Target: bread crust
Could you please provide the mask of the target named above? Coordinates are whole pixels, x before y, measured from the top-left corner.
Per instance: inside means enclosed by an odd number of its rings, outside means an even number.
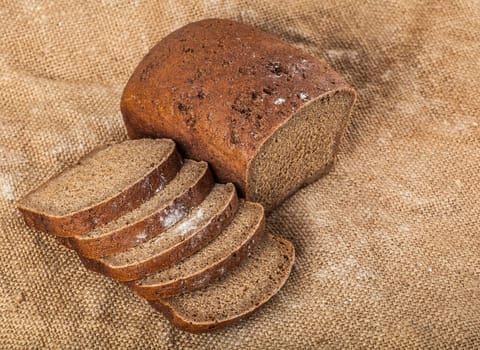
[[[191,209],[199,205],[208,194],[214,185],[212,174],[206,163],[202,162],[205,166],[205,171],[190,188],[184,190],[184,192],[165,207],[145,218],[132,224],[96,237],[89,238],[82,235],[71,237],[69,245],[86,258],[94,259],[115,254],[140,244],[162,233],[166,228],[164,225],[164,219],[173,211],[182,210],[186,213]]]
[[[148,258],[139,263],[118,267],[114,267],[108,264],[101,259],[89,259],[80,255],[80,258],[85,266],[89,269],[105,275],[115,280],[125,282],[131,281],[142,278],[163,268],[169,267],[173,265],[202,248],[223,231],[223,230],[232,220],[238,208],[238,199],[235,191],[222,210],[215,215],[204,228],[198,229],[196,233],[166,251]]]
[[[169,137],[175,140],[188,157],[208,161],[221,182],[235,182],[241,194],[251,200],[248,179],[251,162],[266,141],[305,105],[326,95],[344,90],[353,95],[352,106],[355,99],[355,91],[325,61],[294,47],[263,31],[240,23],[221,19],[209,19],[189,24],[172,33],[159,42],[140,63],[129,80],[122,95],[121,108],[126,127],[131,138],[148,136]],[[301,94],[308,92],[308,99]]]
[[[191,291],[195,289],[201,288],[214,281],[220,278],[242,262],[246,258],[247,258],[252,250],[263,237],[265,230],[265,216],[262,216],[262,220],[256,228],[252,235],[246,240],[243,243],[239,248],[232,251],[230,255],[210,266],[190,276],[166,283],[154,285],[143,285],[136,281],[131,284],[132,289],[136,291],[141,296],[149,300],[154,300],[160,298],[167,298],[171,296]],[[261,205],[257,204],[262,210],[264,209]]]
[[[185,331],[193,333],[199,333],[211,331],[221,328],[238,321],[243,318],[249,315],[266,303],[283,287],[288,278],[294,263],[295,257],[295,251],[292,243],[286,239],[267,233],[267,238],[277,240],[281,242],[285,245],[286,249],[284,253],[289,257],[289,263],[281,279],[275,289],[267,295],[255,306],[240,313],[215,322],[195,322],[186,318],[179,313],[171,303],[166,299],[149,300],[150,305],[158,311],[162,312],[169,321],[178,328]]]
[[[80,234],[84,234],[94,229],[98,226],[104,224],[117,218],[132,210],[154,195],[156,190],[173,179],[181,167],[183,162],[181,157],[178,152],[174,143],[172,141],[170,152],[164,161],[138,181],[116,195],[90,207],[65,216],[53,216],[33,210],[20,200],[16,205],[21,212],[27,225],[31,228],[61,237],[72,237]],[[95,149],[85,157],[88,157],[108,146],[104,145]],[[46,184],[42,184],[40,188]]]

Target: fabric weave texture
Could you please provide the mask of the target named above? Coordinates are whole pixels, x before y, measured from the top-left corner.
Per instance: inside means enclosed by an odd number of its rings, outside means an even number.
[[[134,0],[130,1],[0,0],[0,341],[0,349],[312,349],[385,348],[480,349],[480,87],[480,3],[476,1],[315,1],[218,0],[178,1]],[[338,71],[358,90],[359,98],[335,168],[328,176],[298,192],[268,217],[268,229],[293,241],[298,256],[291,277],[281,292],[255,314],[240,323],[214,333],[197,335],[179,331],[126,287],[84,269],[76,255],[49,236],[26,228],[14,201],[101,143],[127,138],[118,107],[122,89],[139,60],[165,35],[190,22],[210,17],[228,18],[255,25],[327,60]]]

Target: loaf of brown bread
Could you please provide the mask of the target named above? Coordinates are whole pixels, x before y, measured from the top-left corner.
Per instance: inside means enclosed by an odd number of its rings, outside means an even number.
[[[70,237],[88,232],[136,208],[165,186],[176,174],[182,165],[182,160],[177,152],[175,142],[167,139],[142,139],[140,140],[130,140],[119,143],[100,146],[85,156],[77,163],[52,178],[19,200],[17,206],[23,214],[26,224],[35,229],[62,237]]]
[[[325,61],[292,46],[261,30],[229,20],[209,19],[187,25],[172,33],[159,42],[138,65],[123,92],[121,108],[127,129],[132,138],[148,136],[173,138],[188,157],[209,162],[221,182],[234,182],[248,200],[262,203],[268,210],[277,205],[299,188],[317,179],[328,170],[334,161],[339,142],[347,125],[356,94],[352,88]]]

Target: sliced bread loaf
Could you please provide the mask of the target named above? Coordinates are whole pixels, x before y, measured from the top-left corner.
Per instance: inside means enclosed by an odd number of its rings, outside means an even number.
[[[71,246],[85,257],[94,258],[111,255],[138,245],[158,235],[185,217],[191,209],[201,203],[213,186],[213,179],[207,163],[186,160],[175,178],[168,183],[162,190],[158,190],[154,196],[137,208],[115,220],[103,225],[84,235],[78,235],[70,239]]]
[[[180,329],[192,332],[200,332],[209,331],[229,324],[251,313],[267,302],[285,283],[290,273],[294,260],[295,253],[293,245],[287,240],[269,234],[254,249],[251,256],[244,260],[242,264],[228,274],[224,278],[205,287],[192,292],[150,302],[153,307],[164,313],[169,320]]]
[[[161,270],[151,275],[132,283],[132,287],[138,294],[147,299],[153,299],[164,298],[203,287],[222,276],[240,263],[243,259],[249,255],[257,242],[261,240],[264,230],[264,218],[263,207],[257,203],[241,201],[238,212],[231,224],[209,244],[194,254],[167,269]]]
[[[236,212],[238,205],[235,189],[231,183],[227,185],[216,185],[212,191],[200,205],[194,209],[182,220],[155,238],[137,246],[120,253],[95,260],[82,258],[86,266],[91,269],[104,274],[118,281],[130,281],[145,277],[147,275],[169,267],[194,253],[210,242],[214,238],[230,223]]]
[[[150,136],[169,137],[176,141],[188,157],[208,161],[221,182],[234,182],[246,199],[262,203],[268,211],[299,188],[317,179],[331,167],[348,123],[356,94],[341,75],[336,72],[322,59],[290,45],[276,37],[257,28],[224,19],[205,19],[182,27],[162,39],[142,60],[132,75],[123,92],[121,108],[127,129],[131,138]]]
[[[174,142],[168,139],[139,139],[101,146],[85,156],[75,165],[68,168],[22,198],[17,204],[24,217],[26,223],[32,228],[64,237],[68,237],[85,233],[122,215],[134,209],[155,194],[157,190],[163,188],[176,174],[182,163]]]

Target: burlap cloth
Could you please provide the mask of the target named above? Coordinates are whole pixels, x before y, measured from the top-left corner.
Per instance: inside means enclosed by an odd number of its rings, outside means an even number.
[[[480,2],[426,1],[377,2],[373,1],[162,1],[14,1],[2,0],[0,4],[0,348],[114,349],[119,348],[165,349],[467,348],[480,349],[480,174]],[[192,335],[172,328],[169,323],[127,288],[83,269],[77,257],[49,236],[27,229],[14,205],[16,199],[102,142],[127,138],[118,108],[122,88],[137,63],[153,44],[174,29],[195,20],[210,17],[224,17],[254,24],[326,59],[358,89],[359,99],[337,166],[330,175],[296,194],[268,218],[270,229],[294,241],[298,257],[292,275],[283,290],[261,310],[240,324],[212,334]]]

